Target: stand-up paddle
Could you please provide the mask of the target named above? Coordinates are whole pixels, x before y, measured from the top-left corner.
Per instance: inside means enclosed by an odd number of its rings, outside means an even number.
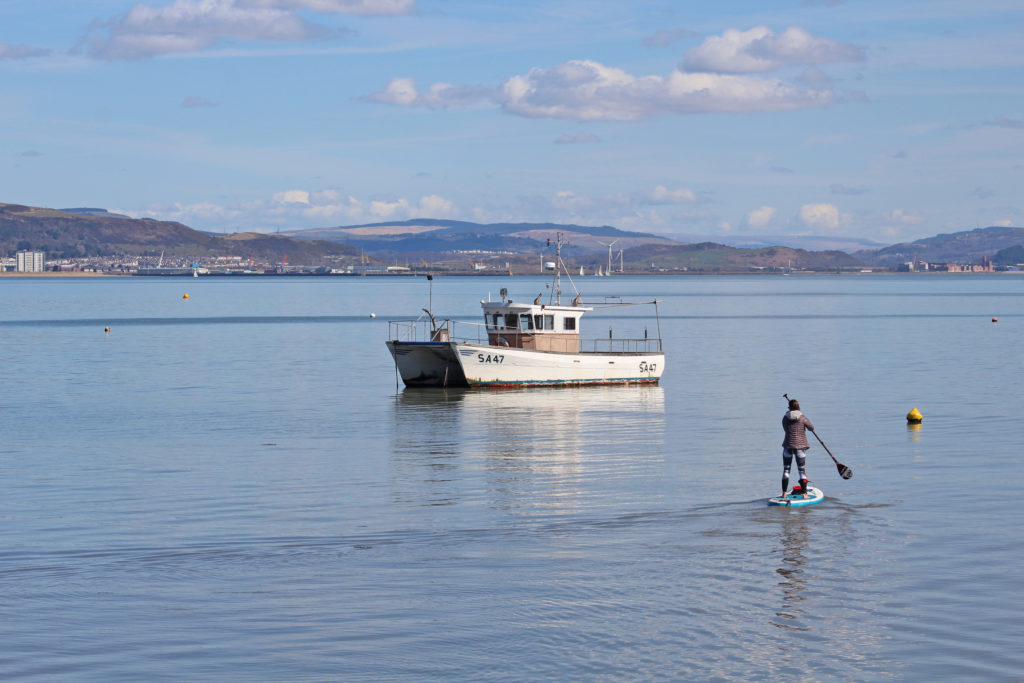
[[[843,479],[849,479],[854,475],[851,469],[838,461],[818,435],[812,430],[815,437],[823,447],[834,462],[836,464],[838,472]],[[788,401],[789,399],[788,394],[784,393],[783,396]]]
[[[824,448],[833,460],[837,467],[838,472],[843,479],[849,479],[854,475],[851,469],[838,461],[818,435],[812,431],[815,437]]]

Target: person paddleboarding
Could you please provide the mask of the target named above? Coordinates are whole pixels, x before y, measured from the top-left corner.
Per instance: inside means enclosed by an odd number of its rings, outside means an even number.
[[[786,496],[789,483],[792,462],[795,457],[800,477],[799,482],[793,489],[793,495],[806,495],[808,484],[806,472],[806,451],[809,447],[806,435],[806,428],[814,432],[814,427],[810,420],[801,412],[799,402],[795,399],[788,399],[788,405],[789,409],[782,419],[782,424],[785,434],[785,438],[782,445],[782,453],[784,469],[782,479],[782,497]]]

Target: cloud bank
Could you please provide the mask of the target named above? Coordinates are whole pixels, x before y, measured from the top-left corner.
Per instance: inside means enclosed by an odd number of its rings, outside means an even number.
[[[523,74],[514,75],[495,88],[436,83],[420,91],[412,78],[394,78],[381,90],[362,98],[366,101],[409,107],[441,108],[487,102],[513,115],[534,118],[556,118],[583,121],[634,121],[660,115],[710,113],[742,113],[784,111],[829,105],[835,99],[830,79],[813,65],[864,59],[863,49],[826,38],[816,37],[794,26],[777,35],[767,28],[758,27],[745,32],[730,29],[721,36],[713,36],[686,53],[682,66],[665,75],[638,75],[591,60],[570,60],[552,67],[536,67]],[[807,66],[798,84],[760,74],[793,65]]]
[[[381,90],[365,97],[366,101],[410,107],[444,108],[491,101],[510,114],[532,118],[557,118],[584,121],[634,121],[665,114],[720,113],[740,113],[760,111],[780,111],[827,105],[833,101],[832,91],[802,88],[780,80],[723,74],[673,72],[666,76],[635,76],[625,71],[588,60],[574,60],[549,68],[535,68],[524,74],[511,77],[496,89],[436,83],[425,90],[418,90],[413,79],[396,77]]]

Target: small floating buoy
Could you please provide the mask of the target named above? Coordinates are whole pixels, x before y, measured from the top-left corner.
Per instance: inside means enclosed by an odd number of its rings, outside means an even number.
[[[110,328],[111,327],[107,326],[105,328],[105,333],[110,333]]]
[[[907,414],[906,419],[909,424],[919,424],[923,421],[923,416],[919,410],[915,407]]]
[[[998,318],[996,317],[994,317],[991,319],[993,323],[997,323],[998,322]]]
[[[376,318],[375,313],[371,313],[370,316],[370,318]]]
[[[189,294],[185,293],[183,296],[183,299],[189,299]]]

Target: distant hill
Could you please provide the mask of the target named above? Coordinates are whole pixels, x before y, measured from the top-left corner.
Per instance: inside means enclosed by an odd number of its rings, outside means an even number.
[[[588,269],[607,266],[610,248],[612,261],[633,270],[682,269],[713,272],[758,269],[804,269],[827,270],[868,265],[891,267],[920,258],[933,263],[975,263],[989,257],[998,265],[1020,263],[1024,252],[1024,228],[991,227],[921,239],[914,242],[846,253],[852,246],[874,244],[856,238],[736,236],[725,238],[731,245],[708,240],[690,244],[652,233],[624,231],[607,225],[598,227],[549,223],[480,223],[435,219],[419,219],[293,231],[275,234],[251,233],[221,234],[201,232],[176,222],[131,218],[99,208],[73,208],[61,210],[0,203],[0,252],[9,255],[20,249],[38,249],[58,258],[166,255],[178,259],[224,256],[255,257],[263,261],[280,262],[287,256],[289,264],[317,266],[365,252],[413,265],[430,262],[438,267],[521,271],[540,266],[539,255],[551,255],[546,241],[560,231],[568,244],[561,254],[570,262]]]
[[[164,251],[168,257],[253,256],[261,259],[279,261],[287,254],[290,264],[319,265],[329,256],[356,256],[360,252],[356,248],[333,242],[316,242],[260,233],[241,233],[229,235],[213,235],[194,230],[180,223],[123,217],[100,209],[76,209],[72,212],[12,204],[0,204],[0,249],[9,254],[22,249],[44,250],[49,257],[62,258],[125,255],[154,255]]]
[[[809,250],[839,250],[850,252],[885,247],[882,243],[860,238],[805,235],[673,235],[627,231],[609,226],[583,226],[572,224],[538,223],[504,223],[484,224],[462,221],[434,219],[415,219],[411,220],[291,231],[281,233],[300,239],[322,239],[354,244],[367,251],[401,254],[422,254],[461,250],[517,251],[536,252],[557,232],[561,232],[570,245],[570,253],[597,252],[607,251],[607,243],[614,241],[614,251],[647,244],[667,245],[712,242],[732,247],[753,248],[780,246]]]
[[[834,250],[817,252],[776,246],[753,249],[743,249],[710,242],[695,244],[666,246],[652,245],[629,249],[624,252],[624,260],[633,263],[643,264],[644,268],[669,269],[683,269],[709,272],[757,269],[772,270],[833,270],[837,268],[855,268],[865,265],[862,261],[842,251]]]
[[[980,262],[982,258],[991,258],[1001,250],[1016,246],[1024,245],[1024,228],[1012,227],[987,227],[968,231],[949,234],[942,234],[908,243],[901,243],[873,251],[855,252],[855,256],[872,265],[892,267],[911,260],[922,260],[932,263],[957,263],[964,264]]]
[[[687,243],[713,242],[727,246],[743,248],[758,248],[780,246],[815,251],[839,250],[849,253],[860,251],[880,249],[888,245],[864,238],[817,235],[769,235],[736,233],[723,235],[681,234],[671,236],[676,242]]]
[[[559,232],[574,249],[595,250],[607,249],[606,244],[615,241],[615,250],[643,244],[676,244],[673,240],[653,234],[624,231],[610,226],[593,227],[547,223],[504,223],[484,224],[460,221],[433,219],[416,219],[406,221],[392,222],[292,231],[281,233],[299,239],[315,239],[345,242],[369,251],[401,253],[437,253],[458,250],[537,252]]]

